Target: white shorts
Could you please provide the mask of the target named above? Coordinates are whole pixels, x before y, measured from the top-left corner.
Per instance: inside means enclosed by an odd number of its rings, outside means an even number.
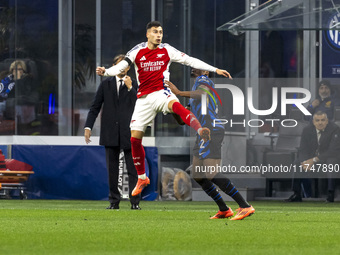
[[[145,132],[146,128],[151,125],[157,114],[157,113],[161,112],[165,115],[170,112],[168,105],[170,101],[174,100],[179,101],[177,97],[172,93],[171,93],[170,89],[166,89],[160,90],[147,95],[141,97],[137,99],[134,110],[131,120],[130,126],[131,130],[137,130]]]

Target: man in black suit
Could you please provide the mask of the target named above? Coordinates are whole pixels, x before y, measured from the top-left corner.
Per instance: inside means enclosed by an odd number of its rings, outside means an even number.
[[[131,79],[127,74],[129,67],[115,77],[111,77],[102,81],[98,89],[88,114],[85,126],[84,134],[86,143],[91,142],[91,130],[100,111],[102,109],[100,137],[100,145],[105,145],[106,159],[109,181],[109,196],[110,206],[106,209],[119,209],[120,198],[121,196],[118,187],[119,163],[119,156],[121,148],[124,152],[129,180],[129,194],[131,205],[131,209],[140,209],[139,204],[140,196],[131,196],[131,193],[137,182],[137,173],[132,159],[130,138],[131,138],[129,126],[137,97],[138,86],[136,81]],[[119,55],[114,58],[114,66],[126,57],[123,55]]]
[[[313,123],[304,128],[301,139],[297,164],[303,168],[302,172],[309,171],[313,175],[317,170],[311,171],[311,167],[317,163],[316,167],[321,165],[328,168],[332,165],[339,165],[340,161],[340,128],[333,123],[328,121],[327,114],[321,111],[317,111],[313,116]],[[301,179],[295,178],[293,181],[293,188],[294,194],[285,201],[292,202],[301,202]],[[334,202],[334,193],[335,185],[334,178],[330,178],[331,169],[322,169],[322,172],[326,172],[328,176],[328,193],[327,202]],[[296,167],[298,173],[300,171],[298,167]]]

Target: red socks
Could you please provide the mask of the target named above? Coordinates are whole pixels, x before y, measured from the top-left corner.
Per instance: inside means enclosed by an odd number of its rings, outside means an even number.
[[[175,102],[172,107],[173,112],[181,117],[185,124],[191,127],[197,131],[200,127],[201,129],[201,125],[193,113],[192,113],[178,102]]]
[[[131,137],[131,145],[132,155],[135,167],[138,175],[142,175],[145,174],[145,153],[144,149],[142,145],[142,139],[138,139],[133,137]]]
[[[133,137],[131,137],[131,145],[132,155],[135,167],[138,175],[142,175],[145,174],[145,153],[144,149],[142,145],[142,139],[138,139]],[[182,106],[179,102],[175,102],[172,107],[173,112],[181,117],[185,124],[191,127],[197,131],[201,126],[201,125],[195,116],[189,110]]]

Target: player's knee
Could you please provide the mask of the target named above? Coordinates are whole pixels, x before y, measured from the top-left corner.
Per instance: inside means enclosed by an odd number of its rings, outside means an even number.
[[[179,102],[178,100],[171,100],[168,104],[168,109],[173,112],[174,112],[173,107],[174,103]]]
[[[131,130],[131,138],[139,139],[141,140],[143,138],[144,134],[144,132],[140,130]]]

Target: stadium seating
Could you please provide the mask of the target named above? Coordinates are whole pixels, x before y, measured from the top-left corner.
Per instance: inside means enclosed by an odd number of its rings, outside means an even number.
[[[298,148],[300,144],[301,135],[303,130],[309,123],[303,119],[303,115],[300,110],[296,108],[291,108],[289,114],[289,118],[297,121],[297,125],[294,127],[288,127],[294,124],[285,123],[287,127],[283,126],[280,127],[279,132],[277,136],[277,140],[276,144],[274,148],[270,148],[265,150],[263,156],[263,164],[273,166],[288,166],[292,165],[296,157],[298,152]],[[266,196],[272,197],[273,182],[287,181],[291,181],[292,176],[282,175],[279,173],[267,173],[262,175],[266,178]],[[272,138],[274,136],[268,136]]]
[[[334,111],[334,123],[339,126],[340,126],[340,106],[335,106]]]

